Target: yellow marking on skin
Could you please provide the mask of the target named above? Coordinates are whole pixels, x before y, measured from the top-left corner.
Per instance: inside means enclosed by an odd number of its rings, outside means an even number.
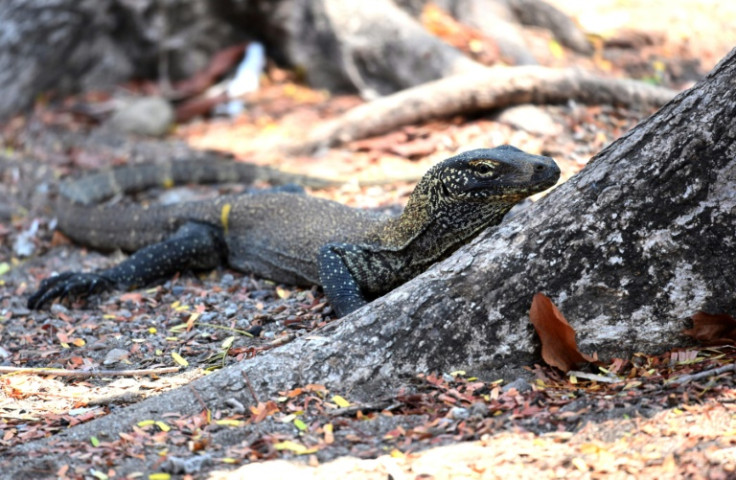
[[[223,229],[226,235],[228,232],[228,227],[229,217],[231,210],[232,206],[230,203],[226,203],[222,206],[221,213],[221,222]]]
[[[162,181],[162,186],[167,189],[171,188],[175,185],[174,180],[170,177],[166,176]]]

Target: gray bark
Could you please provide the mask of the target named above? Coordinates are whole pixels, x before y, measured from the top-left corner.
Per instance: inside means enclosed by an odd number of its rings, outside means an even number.
[[[413,18],[395,4],[393,0],[377,0],[369,2],[348,2],[341,0],[323,0],[311,1],[297,0],[261,1],[254,0],[235,7],[244,17],[243,21],[254,27],[259,38],[263,39],[277,59],[304,72],[311,86],[332,90],[357,91],[367,98],[373,98],[446,76],[482,68],[478,64],[453,47],[428,32]]]
[[[583,54],[591,54],[593,49],[585,35],[571,19],[553,6],[541,0],[431,0],[431,2],[449,13],[460,22],[476,29],[494,40],[503,56],[509,59],[516,65],[534,65],[538,63],[527,47],[524,30],[519,24],[538,26],[549,30],[561,44]],[[401,7],[417,16],[430,0],[396,0]]]
[[[29,107],[39,92],[50,91],[60,94],[108,87],[135,77],[153,78],[158,74],[168,79],[186,78],[204,67],[213,53],[224,46],[242,40],[242,35],[216,16],[213,3],[208,0],[3,0],[0,4],[0,71],[0,119]]]
[[[247,403],[253,401],[243,380],[246,374],[261,399],[298,385],[321,383],[356,400],[374,398],[392,390],[415,373],[463,369],[474,375],[496,378],[540,360],[528,313],[533,294],[541,291],[552,298],[577,332],[579,345],[585,353],[597,352],[604,359],[637,351],[654,352],[685,344],[686,317],[700,310],[716,313],[736,314],[736,240],[736,99],[733,95],[736,49],[702,82],[676,99],[596,156],[582,172],[530,207],[408,283],[349,316],[270,352],[198,380],[191,385],[211,409],[233,395]],[[100,431],[112,434],[161,411],[177,411],[184,415],[202,410],[200,400],[187,389],[168,393],[59,434],[55,439],[83,441]],[[46,440],[26,444],[10,452],[19,458]]]

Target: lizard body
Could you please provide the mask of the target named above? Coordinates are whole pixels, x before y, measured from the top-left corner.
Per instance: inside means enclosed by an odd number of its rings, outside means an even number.
[[[396,217],[384,216],[305,195],[284,192],[221,196],[217,199],[163,206],[124,207],[87,205],[115,193],[162,183],[161,171],[156,170],[137,180],[134,166],[121,178],[104,177],[80,193],[80,179],[63,189],[57,213],[60,229],[77,242],[101,249],[122,249],[136,252],[118,266],[92,273],[65,273],[45,280],[29,300],[29,307],[38,308],[53,298],[87,293],[104,288],[141,286],[179,271],[194,268],[207,269],[225,263],[236,269],[284,283],[322,285],[328,299],[339,316],[345,315],[421,273],[433,263],[446,257],[487,227],[498,224],[509,209],[528,196],[552,186],[559,177],[559,169],[551,158],[528,154],[509,145],[491,149],[478,149],[452,157],[432,167],[419,182],[402,214]],[[191,179],[189,174],[163,176],[175,183]],[[196,178],[217,181],[219,173]],[[252,178],[251,173],[237,178]]]

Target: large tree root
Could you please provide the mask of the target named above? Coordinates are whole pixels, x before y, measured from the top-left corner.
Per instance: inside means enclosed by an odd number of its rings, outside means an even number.
[[[565,102],[571,100],[588,104],[609,104],[637,107],[661,106],[675,96],[676,91],[628,79],[603,78],[573,69],[555,69],[533,66],[520,67],[493,67],[483,71],[449,77],[404,90],[354,108],[336,119],[317,126],[307,133],[305,138],[286,142],[275,147],[290,153],[302,153],[388,132],[402,126],[438,118],[502,108],[514,105],[528,103],[544,104]]]

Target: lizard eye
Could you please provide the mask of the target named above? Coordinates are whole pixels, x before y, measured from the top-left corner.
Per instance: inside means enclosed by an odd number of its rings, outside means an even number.
[[[493,171],[493,170],[489,165],[484,163],[481,163],[475,166],[475,168],[476,172],[481,175],[487,175]]]

